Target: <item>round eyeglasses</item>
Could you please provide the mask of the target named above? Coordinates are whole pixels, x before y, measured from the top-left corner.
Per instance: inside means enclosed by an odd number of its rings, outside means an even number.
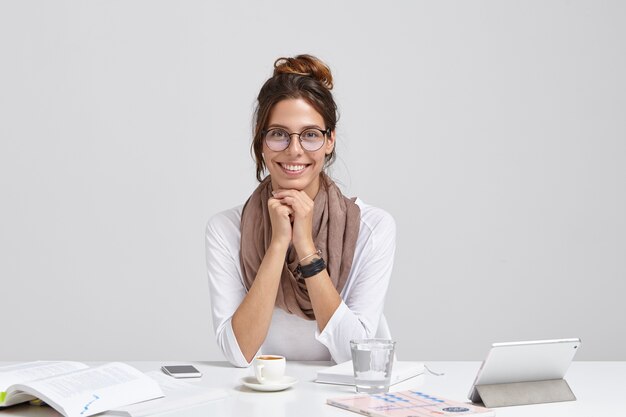
[[[291,142],[291,138],[293,135],[297,135],[301,146],[305,151],[311,152],[319,150],[324,144],[326,139],[326,135],[330,134],[330,128],[325,130],[314,128],[308,128],[299,133],[290,133],[286,130],[282,128],[274,128],[262,131],[262,136],[265,143],[270,150],[277,151],[282,151],[288,148]]]

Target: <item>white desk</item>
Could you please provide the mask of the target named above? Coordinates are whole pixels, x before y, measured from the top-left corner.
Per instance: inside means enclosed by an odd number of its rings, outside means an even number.
[[[208,405],[168,414],[169,416],[184,417],[218,416],[273,417],[291,416],[304,417],[334,416],[341,417],[354,417],[358,414],[336,408],[325,404],[326,398],[355,395],[353,387],[312,383],[318,369],[329,364],[325,362],[288,362],[286,373],[299,379],[299,383],[286,391],[270,393],[252,391],[240,383],[241,377],[252,375],[252,370],[234,368],[223,362],[193,362],[204,374],[201,380],[187,380],[210,387],[227,389],[230,398],[216,401]],[[495,409],[498,417],[536,416],[565,417],[619,416],[626,415],[626,362],[574,362],[565,377],[579,400],[571,402],[500,408]],[[480,362],[427,362],[427,366],[435,372],[445,372],[444,376],[423,375],[393,386],[392,391],[417,388],[424,392],[460,401],[467,401],[467,394],[479,367]],[[0,417],[16,416],[23,417],[59,417],[57,413],[48,407],[21,405],[0,411]],[[162,364],[185,363],[181,362],[128,362],[142,371],[158,370]]]

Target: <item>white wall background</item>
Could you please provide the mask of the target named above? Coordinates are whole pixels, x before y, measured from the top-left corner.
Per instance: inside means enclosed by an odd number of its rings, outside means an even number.
[[[338,132],[338,162],[332,171],[347,193],[392,212],[399,226],[397,261],[385,309],[402,357],[409,359],[482,359],[491,342],[580,336],[584,342],[578,360],[626,360],[626,80],[626,3],[619,1],[314,1],[14,1],[0,3],[0,360],[59,358],[90,360],[221,359],[213,338],[204,261],[203,225],[212,214],[243,202],[255,186],[253,163],[249,155],[252,110],[256,95],[278,56],[312,53],[327,61],[334,72],[341,117]]]

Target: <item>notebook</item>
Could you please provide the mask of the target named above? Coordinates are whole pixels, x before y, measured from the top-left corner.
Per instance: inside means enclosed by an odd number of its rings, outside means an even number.
[[[334,366],[318,370],[315,382],[320,383],[347,385],[354,385],[354,374],[352,361],[348,361]],[[420,375],[424,372],[424,364],[420,362],[399,361],[395,361],[392,368],[392,373],[390,385],[393,385],[413,377]]]
[[[364,395],[359,395],[348,397],[328,399],[327,404],[372,417],[422,417],[445,416],[470,416],[491,417],[495,416],[495,412],[490,409],[437,397],[414,390],[408,390],[391,393]]]

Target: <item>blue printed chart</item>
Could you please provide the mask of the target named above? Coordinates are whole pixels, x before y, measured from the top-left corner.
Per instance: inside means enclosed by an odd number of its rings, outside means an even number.
[[[484,417],[495,416],[495,411],[486,408],[441,398],[413,390],[392,393],[364,395],[340,398],[328,399],[327,403],[331,405],[374,417],[424,417],[447,416],[479,416]]]

